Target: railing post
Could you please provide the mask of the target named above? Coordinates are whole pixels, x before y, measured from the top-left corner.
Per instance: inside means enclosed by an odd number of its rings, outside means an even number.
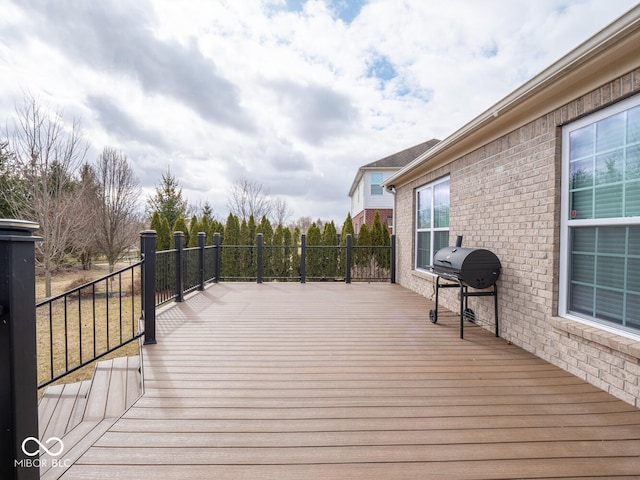
[[[390,282],[395,285],[396,282],[396,235],[392,234],[390,238]]]
[[[220,246],[220,233],[214,233],[213,243],[214,243],[213,257],[214,267],[214,283],[218,283],[220,275],[220,261],[221,257]]]
[[[156,278],[156,248],[157,236],[156,231],[151,230],[141,232],[141,252],[143,259],[141,283],[142,281],[142,307],[144,323],[144,345],[156,344],[155,331],[155,300]]]
[[[258,233],[256,237],[257,241],[257,283],[263,283],[263,233]]]
[[[352,235],[347,233],[346,240],[346,252],[345,279],[345,283],[350,284],[351,282],[351,275],[352,253]]]
[[[198,290],[203,291],[205,287],[205,247],[206,233],[202,232],[198,232],[198,237],[199,259],[198,263],[199,271],[199,285]]]
[[[175,258],[175,286],[176,302],[184,302],[184,287],[183,264],[183,244],[184,236],[183,232],[178,231],[174,233],[174,247],[176,251]]]
[[[0,383],[2,387],[0,397],[0,478],[6,479],[35,480],[40,478],[39,465],[29,453],[34,450],[34,441],[29,441],[26,453],[23,444],[27,438],[38,439],[37,374],[35,284],[35,242],[41,238],[32,235],[40,226],[31,222],[17,220],[1,219],[0,224],[0,305]]]
[[[300,282],[304,284],[306,281],[306,234],[301,234],[301,247],[300,270]]]

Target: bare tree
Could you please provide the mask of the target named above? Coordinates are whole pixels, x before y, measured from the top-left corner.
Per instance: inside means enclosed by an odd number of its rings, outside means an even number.
[[[246,219],[253,215],[254,219],[259,219],[265,216],[269,217],[273,209],[273,205],[267,194],[264,190],[262,184],[250,180],[243,176],[240,180],[232,185],[227,204],[229,211],[241,220]]]
[[[6,136],[18,173],[27,193],[26,201],[10,201],[9,207],[15,218],[30,220],[39,223],[39,234],[44,240],[36,243],[36,260],[39,267],[43,268],[45,277],[46,295],[51,296],[51,273],[61,265],[67,255],[73,252],[73,235],[87,219],[77,213],[83,197],[79,194],[80,185],[76,178],[76,173],[86,154],[89,145],[83,140],[79,127],[79,122],[74,119],[71,124],[65,124],[60,111],[49,111],[41,106],[33,96],[26,95],[22,107],[16,106],[16,117],[11,125],[7,126]]]
[[[134,245],[140,231],[140,216],[138,212],[138,200],[141,194],[139,182],[130,166],[126,156],[114,148],[105,147],[97,162],[96,173],[99,200],[98,205],[98,217],[97,221],[98,231],[96,242],[99,251],[105,255],[109,264],[109,271],[113,272],[115,264],[122,259],[132,245]]]
[[[278,197],[272,200],[272,208],[273,222],[276,226],[279,225],[286,225],[286,224],[292,216],[293,212],[289,206],[284,199]]]

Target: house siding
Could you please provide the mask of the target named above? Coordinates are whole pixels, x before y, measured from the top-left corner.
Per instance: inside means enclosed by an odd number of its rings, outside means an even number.
[[[640,70],[636,70],[536,119],[464,156],[397,188],[395,226],[397,238],[397,282],[432,299],[435,292],[434,276],[414,269],[415,189],[440,177],[450,174],[450,245],[458,234],[464,237],[463,246],[488,249],[496,253],[502,262],[502,272],[497,284],[499,292],[500,336],[640,408],[640,345],[631,339],[574,321],[558,317],[560,238],[561,129],[562,125],[640,91]],[[476,297],[468,300],[480,323],[491,329],[494,321],[492,298]],[[441,291],[441,303],[454,312],[458,311],[457,289]]]

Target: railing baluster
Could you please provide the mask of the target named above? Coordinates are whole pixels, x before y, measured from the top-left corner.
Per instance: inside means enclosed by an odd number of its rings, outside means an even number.
[[[184,297],[183,293],[184,289],[183,260],[183,240],[184,236],[183,232],[174,232],[174,241],[176,253],[175,264],[175,288],[176,302],[184,302]]]
[[[302,233],[301,238],[301,248],[300,269],[300,283],[306,283],[306,235]]]

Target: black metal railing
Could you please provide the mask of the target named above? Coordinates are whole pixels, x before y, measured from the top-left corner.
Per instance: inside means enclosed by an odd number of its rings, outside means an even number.
[[[353,281],[395,281],[395,239],[392,235],[390,247],[367,247],[353,246],[350,234],[342,246],[308,246],[304,234],[299,245],[290,246],[264,245],[262,235],[258,235],[256,245],[234,246],[221,245],[219,234],[215,234],[213,245],[205,246],[205,233],[198,233],[198,247],[183,249],[183,233],[174,233],[175,249],[156,252],[156,231],[142,231],[140,243],[141,260],[99,279],[83,284],[57,296],[39,302],[35,301],[35,243],[41,239],[33,235],[39,225],[17,220],[0,219],[0,257],[4,261],[0,273],[0,375],[7,385],[0,395],[0,411],[9,412],[0,419],[0,443],[13,461],[21,462],[27,458],[20,447],[25,438],[38,436],[37,389],[52,383],[129,343],[144,336],[144,345],[156,343],[155,315],[157,306],[173,300],[182,302],[185,293],[204,289],[207,283],[223,280],[252,280],[260,283],[266,280],[291,281],[339,280],[349,283]],[[11,478],[14,472],[13,464],[4,462],[0,466],[0,478]],[[240,264],[248,268],[240,275],[233,272]]]
[[[44,387],[137,339],[144,334],[139,325],[141,302],[140,273],[144,262],[141,261],[96,280],[86,283],[61,294],[36,303],[38,373],[38,388]]]

